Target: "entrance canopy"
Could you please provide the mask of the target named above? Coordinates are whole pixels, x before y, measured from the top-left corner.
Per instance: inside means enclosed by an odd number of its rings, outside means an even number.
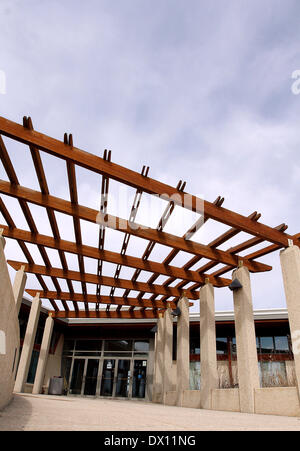
[[[198,300],[200,287],[208,281],[216,287],[226,287],[232,282],[228,273],[242,262],[252,273],[268,271],[273,268],[259,261],[260,257],[293,244],[300,246],[299,235],[292,236],[286,233],[287,225],[283,224],[273,228],[259,222],[260,214],[255,211],[246,217],[222,207],[225,198],[219,197],[212,203],[185,192],[185,183],[180,181],[175,188],[148,177],[149,168],[144,166],[141,174],[111,162],[111,152],[105,150],[103,158],[76,148],[71,135],[64,134],[64,140],[60,141],[33,130],[31,118],[24,117],[22,126],[0,116],[0,157],[8,179],[0,181],[0,193],[6,197],[0,199],[0,211],[6,223],[0,225],[3,236],[16,240],[24,254],[24,261],[7,261],[16,271],[23,267],[25,272],[34,274],[41,286],[40,290],[27,288],[26,292],[33,296],[39,294],[40,298],[49,300],[53,308],[53,318],[155,318],[169,306],[174,309],[180,297],[185,296],[191,300]],[[30,155],[39,185],[39,191],[20,185],[16,171],[8,152],[12,140],[24,144]],[[50,194],[42,158],[45,153],[65,162],[69,201]],[[109,183],[111,179],[136,191],[128,219],[109,214]],[[79,202],[76,173],[79,167],[99,177],[99,209],[94,209]],[[143,194],[156,196],[166,205],[156,228],[137,223],[136,219]],[[175,207],[184,214],[188,209],[197,215],[197,220],[182,236],[164,231],[166,225],[174,211]],[[194,234],[210,219],[229,227],[226,231],[205,245],[193,240]],[[48,217],[52,234],[46,235],[39,233],[30,208],[31,203],[43,208]],[[75,240],[62,239],[57,220],[57,214],[67,215],[72,218]],[[5,200],[7,195],[16,199],[24,215],[28,226],[26,230],[17,227],[14,220],[14,213]],[[98,247],[84,244],[82,236],[82,220],[96,225]],[[145,240],[145,251],[141,257],[126,254],[129,243],[133,237]],[[120,252],[109,250],[109,241],[105,239],[105,232],[109,229],[123,237]],[[225,250],[220,247],[242,232],[252,235],[249,239]],[[160,261],[150,258],[156,245],[169,248],[166,256]],[[58,251],[61,267],[52,267],[48,248]],[[78,271],[69,269],[66,256],[70,253],[78,257]],[[182,266],[174,265],[174,260],[181,251],[189,254],[189,260]],[[97,261],[97,270],[93,273],[86,272],[86,257]],[[31,245],[36,246],[44,263],[37,265],[31,254]],[[103,262],[114,264],[114,272],[109,276],[103,275]],[[119,277],[123,268],[133,268],[133,276],[129,279]],[[45,276],[51,278],[55,291],[48,289]],[[147,281],[139,281],[142,272],[149,272]],[[59,278],[66,280],[67,292],[61,288]],[[104,296],[101,292],[102,287],[109,287],[110,292]],[[95,291],[92,295],[87,287],[91,284],[95,286]],[[155,283],[160,276],[166,277],[163,283]],[[73,288],[77,281],[81,287],[80,291]],[[122,295],[116,295],[116,289],[123,289]],[[85,309],[80,309],[78,303],[83,303]],[[106,304],[106,309],[99,309],[102,304]]]

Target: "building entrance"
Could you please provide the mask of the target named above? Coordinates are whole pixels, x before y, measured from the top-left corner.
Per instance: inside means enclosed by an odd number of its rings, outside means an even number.
[[[123,398],[145,398],[147,371],[147,359],[125,359],[121,358],[109,359],[104,358],[102,359],[84,357],[78,358],[74,357],[71,368],[68,394],[74,395],[91,396],[97,396]]]

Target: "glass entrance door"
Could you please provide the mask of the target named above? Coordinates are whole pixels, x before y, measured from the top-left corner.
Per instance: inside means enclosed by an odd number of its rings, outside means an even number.
[[[147,371],[147,360],[123,358],[104,358],[103,360],[99,358],[75,357],[71,368],[70,375],[69,394],[73,395],[100,396],[122,398],[145,398],[146,381]]]
[[[101,387],[100,395],[103,396],[112,396],[113,394],[114,382],[114,376],[116,359],[104,359],[103,366],[102,376]]]
[[[134,360],[133,378],[132,387],[132,397],[135,398],[145,398],[146,379],[147,369],[147,361],[145,360]]]
[[[91,396],[95,396],[96,394],[97,383],[98,377],[99,359],[88,359],[87,361],[85,374],[84,381],[84,395]]]
[[[86,359],[81,359],[78,358],[74,359],[73,364],[72,375],[70,385],[70,391],[69,389],[70,394],[79,395],[81,394],[82,388],[83,378],[85,366]]]
[[[118,397],[128,397],[129,395],[131,378],[130,377],[131,373],[130,368],[131,361],[128,359],[120,359],[119,361],[118,359],[117,375],[116,379],[115,396]]]

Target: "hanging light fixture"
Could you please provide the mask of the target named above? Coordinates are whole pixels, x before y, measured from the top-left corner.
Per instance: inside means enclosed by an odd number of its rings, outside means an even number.
[[[229,284],[229,289],[232,291],[234,291],[243,287],[239,280],[238,279],[234,279],[230,285]]]
[[[171,315],[175,317],[179,317],[181,315],[181,311],[179,307],[175,307],[177,308],[171,312]]]

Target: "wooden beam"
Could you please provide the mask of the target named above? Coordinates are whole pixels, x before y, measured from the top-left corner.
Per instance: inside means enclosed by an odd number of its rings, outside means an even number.
[[[172,196],[176,205],[180,205],[192,211],[197,212],[217,221],[226,224],[231,227],[237,228],[245,232],[264,239],[273,243],[282,245],[288,247],[288,241],[291,237],[263,224],[256,222],[239,214],[229,210],[175,189],[175,188],[150,178],[144,177],[136,172],[110,162],[106,161],[95,155],[86,152],[74,147],[72,149],[67,145],[62,142],[35,131],[27,129],[16,123],[0,117],[0,133],[17,141],[30,145],[35,145],[40,149],[50,154],[68,161],[90,170],[151,194],[159,195],[168,201]]]
[[[139,301],[139,298],[128,298],[113,296],[105,296],[101,295],[100,298],[97,295],[87,294],[86,295],[79,293],[57,292],[53,291],[44,291],[33,289],[26,289],[26,291],[30,296],[34,297],[39,293],[40,298],[59,300],[71,301],[80,302],[87,302],[95,304],[98,303],[111,305],[128,306],[140,307],[149,308],[161,308],[163,309],[167,308],[167,304],[157,299],[154,303],[147,299],[143,299]],[[176,304],[170,301],[170,308],[174,309],[176,308]],[[193,306],[193,303],[190,303],[190,306]]]
[[[101,224],[118,231],[129,234],[164,245],[229,265],[238,266],[239,258],[235,255],[194,242],[179,237],[165,232],[152,229],[136,223],[133,228],[127,220],[116,217],[112,215],[107,215],[103,219],[96,210],[84,206],[78,205],[74,206],[72,203],[56,197],[48,195],[44,195],[39,192],[0,180],[0,192],[7,195],[47,208],[51,208],[60,212],[86,220],[93,223]],[[244,265],[252,272],[259,272],[272,270],[271,266],[256,262],[250,262],[243,258]]]
[[[184,279],[190,282],[198,282],[204,284],[205,282],[205,278],[209,278],[210,282],[216,287],[220,287],[227,286],[231,283],[230,279],[215,278],[205,274],[200,275],[193,271],[188,270],[188,271],[172,266],[166,265],[149,260],[145,261],[139,258],[123,255],[110,251],[105,250],[101,251],[97,248],[85,245],[80,246],[75,243],[64,240],[56,240],[52,237],[39,234],[33,234],[30,232],[14,228],[10,228],[4,225],[0,225],[0,228],[3,228],[3,236],[32,244],[40,245],[54,249],[58,249],[67,252],[88,257],[126,266],[139,269],[150,272],[156,272],[165,275]]]
[[[14,186],[18,186],[19,182],[5,145],[0,135],[0,157],[5,170],[10,181]],[[28,205],[26,201],[19,199],[18,200],[21,209],[23,213],[29,228],[32,233],[38,233],[38,231],[32,215]],[[44,262],[46,266],[50,267],[51,265],[49,258],[43,246],[38,246],[39,251]],[[29,251],[20,244],[21,248],[29,262],[31,260],[27,257],[30,255]],[[56,289],[59,291],[60,287],[58,281],[54,278],[51,279]],[[45,284],[40,276],[37,276],[39,282],[44,289]],[[10,222],[11,217],[7,218]]]
[[[79,272],[68,270],[68,271],[58,268],[48,268],[44,266],[9,260],[6,262],[16,270],[19,270],[23,264],[25,272],[47,276],[52,276],[64,279],[95,284],[100,283],[106,286],[116,286],[117,288],[121,288],[158,294],[179,297],[185,294],[190,299],[198,300],[199,298],[197,291],[192,293],[188,290],[180,290],[170,287],[165,287],[161,285],[151,285],[141,282],[136,282],[134,283],[129,280],[123,279],[115,279],[112,277],[103,276],[99,277],[94,274],[90,274],[86,273],[82,274]]]
[[[53,314],[53,318],[80,319],[87,318],[91,318],[95,319],[99,318],[104,319],[155,319],[159,317],[159,313],[163,315],[163,310],[153,311],[155,310],[137,310],[133,311],[125,310],[119,311],[115,310],[115,311],[110,310],[109,312],[105,311],[98,310],[86,312],[86,311],[79,310],[79,312],[74,311],[64,312],[66,311],[54,312]]]

